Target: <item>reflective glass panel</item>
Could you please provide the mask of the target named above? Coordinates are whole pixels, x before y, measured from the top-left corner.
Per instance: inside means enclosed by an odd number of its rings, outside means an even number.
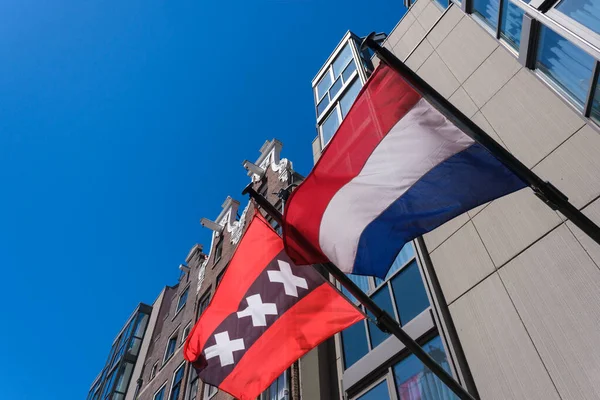
[[[131,363],[126,363],[122,368],[121,366],[121,371],[117,382],[115,390],[122,393],[125,393],[130,380],[134,365]]]
[[[164,400],[164,396],[166,388],[167,387],[162,387],[154,396],[154,400]]]
[[[341,332],[344,360],[344,366],[346,370],[369,352],[364,321],[360,321]]]
[[[329,98],[328,96],[324,96],[320,103],[317,106],[317,115],[319,116],[324,112],[326,108],[329,104]]]
[[[376,304],[393,317],[395,315],[389,290],[388,286],[384,286],[373,295],[371,297],[375,302]],[[383,332],[370,320],[368,320],[369,331],[370,335],[371,348],[375,348],[391,335]],[[373,315],[369,313],[370,316],[373,317]]]
[[[330,90],[330,91],[329,95],[332,100],[343,86],[342,80],[339,76],[336,81],[333,84]]]
[[[342,75],[344,82],[347,82],[356,69],[356,65],[353,59],[343,72]]]
[[[133,337],[131,341],[129,346],[128,353],[132,356],[136,356],[139,354],[139,350],[141,345],[142,339]]]
[[[600,34],[600,1],[596,0],[562,0],[555,8],[561,12],[595,32]]]
[[[449,3],[448,5],[448,0],[436,0],[437,3],[441,5],[444,9],[448,7]]]
[[[189,289],[188,287],[180,296],[177,308],[178,311],[185,306],[187,300]]]
[[[485,23],[495,30],[497,27],[497,21],[499,9],[499,0],[473,0],[473,13],[480,17]]]
[[[324,75],[320,82],[318,83],[316,88],[317,92],[317,101],[321,99],[326,93],[329,88],[330,87],[332,82],[331,77],[329,70],[324,74]]]
[[[136,324],[136,327],[134,331],[134,336],[141,338],[143,337],[147,323],[149,319],[149,315],[147,314],[140,314],[138,317]]]
[[[591,118],[596,121],[596,123],[600,124],[600,79],[599,81],[596,85],[596,87],[594,93],[592,108],[591,114]]]
[[[333,72],[335,77],[338,77],[353,57],[351,49],[349,44],[347,43],[341,51],[333,62]]]
[[[174,338],[169,339],[165,356],[165,360],[169,359],[173,354],[175,352],[177,341],[177,337],[172,337]]]
[[[409,242],[403,247],[397,256],[389,270],[386,276],[385,280],[389,279],[393,274],[403,266],[410,260],[414,258],[415,252],[412,242]],[[376,277],[375,276],[376,286],[378,286],[385,281],[381,279]]]
[[[513,48],[517,50],[519,49],[524,11],[515,5],[509,0],[502,0],[503,4],[501,22],[501,37],[507,41]]]
[[[360,79],[356,76],[354,80],[351,84],[349,88],[344,93],[340,100],[340,104],[343,118],[345,117],[349,111],[360,91],[362,87]]]
[[[386,379],[381,382],[364,394],[357,398],[357,400],[382,400],[389,399],[389,393]]]
[[[347,274],[347,275],[362,291],[366,293],[370,290],[369,283],[369,278],[366,276],[355,275]],[[342,286],[342,291],[351,301],[356,302],[358,301],[343,287]]]
[[[338,110],[334,107],[331,113],[323,123],[321,129],[323,140],[323,145],[326,145],[335,133],[340,123],[337,111]]]
[[[416,261],[414,261],[406,267],[397,275],[391,281],[395,300],[401,323],[403,325],[407,323],[427,308],[429,307],[429,302],[419,270]]]
[[[587,96],[594,64],[594,59],[588,54],[550,29],[542,27],[540,33],[540,40],[536,66],[542,72],[567,94],[579,108],[583,109],[583,105]]]
[[[448,387],[444,384],[427,368],[413,355],[409,356],[394,366],[393,370],[398,396],[400,400],[453,400],[457,398]],[[447,371],[451,372],[443,346],[440,338],[436,337],[424,345],[423,348],[431,357]]]

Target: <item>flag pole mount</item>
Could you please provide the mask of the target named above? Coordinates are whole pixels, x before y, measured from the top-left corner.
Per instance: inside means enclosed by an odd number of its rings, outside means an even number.
[[[451,390],[455,393],[458,398],[462,400],[476,400],[453,376],[442,367],[411,337],[403,330],[398,322],[384,310],[382,309],[366,294],[344,273],[333,263],[329,262],[327,263],[319,264],[329,273],[353,296],[371,313],[375,316],[375,323],[381,331],[392,334],[434,374]],[[281,226],[283,226],[283,217],[280,211],[275,208],[267,199],[254,190],[251,182],[242,192],[243,196],[247,194],[258,203],[256,204],[260,207]]]
[[[361,50],[368,48],[372,50],[381,61],[400,74],[409,85],[443,115],[452,122],[466,134],[485,148],[497,159],[531,188],[536,196],[552,209],[560,212],[598,244],[600,244],[600,227],[587,217],[581,211],[568,201],[568,197],[552,184],[544,180],[536,174],[497,142],[437,91],[389,50],[375,41],[376,32],[373,32],[363,39]]]

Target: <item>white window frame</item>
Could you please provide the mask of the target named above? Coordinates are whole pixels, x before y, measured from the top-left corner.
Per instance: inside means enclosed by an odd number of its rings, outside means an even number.
[[[182,361],[180,365],[174,370],[172,378],[169,392],[169,396],[164,400],[169,400],[171,396],[174,385],[175,377],[180,369],[185,367],[185,366],[186,360]],[[184,375],[182,378],[181,384],[183,390],[183,384],[185,380],[185,372],[184,370]]]
[[[177,327],[169,337],[166,344],[163,359],[163,365],[167,363],[173,356],[177,351],[178,346],[177,345],[178,340],[175,341],[176,344],[174,352],[167,358],[167,352],[169,348],[169,344],[171,340],[174,336],[178,336],[180,325],[177,326]]]
[[[212,399],[219,392],[218,387],[211,385],[207,383],[204,383],[203,399],[206,400]],[[210,388],[215,388],[216,390],[215,392],[211,393],[210,392]]]
[[[165,381],[159,388],[159,389],[155,391],[153,396],[153,400],[155,400],[158,393],[165,388],[168,382],[169,381]],[[169,398],[165,399],[163,396],[163,400],[166,400]]]
[[[180,311],[184,309],[187,303],[187,298],[186,301],[180,308],[180,302],[183,295],[183,294],[187,292],[187,296],[189,297],[189,291],[190,287],[189,283],[183,291],[182,291],[178,297],[177,306],[175,314],[173,318],[174,318],[178,315]]]
[[[184,344],[191,331],[192,320],[184,327],[182,334],[182,338],[180,342],[180,346]],[[186,334],[185,333],[188,328],[191,330]]]
[[[158,359],[152,366],[151,368],[150,375],[150,381],[151,381],[156,377],[160,361],[159,363]]]

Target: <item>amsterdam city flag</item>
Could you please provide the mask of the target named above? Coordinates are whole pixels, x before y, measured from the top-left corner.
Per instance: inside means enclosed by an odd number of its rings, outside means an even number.
[[[185,343],[184,352],[185,359],[192,363],[202,380],[242,400],[254,399],[263,391],[296,360],[334,334],[364,318],[363,314],[350,303],[313,268],[295,266],[284,251],[283,242],[262,216],[257,215],[253,219],[239,245],[211,302],[194,327]]]

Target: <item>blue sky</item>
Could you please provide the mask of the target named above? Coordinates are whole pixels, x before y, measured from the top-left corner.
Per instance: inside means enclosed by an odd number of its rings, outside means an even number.
[[[284,143],[283,155],[292,160],[297,171],[306,175],[312,165],[311,142],[316,134],[310,80],[348,28],[363,36],[373,30],[389,32],[405,11],[400,0],[326,2],[314,0],[231,1],[167,0],[3,0],[0,5],[0,240],[2,325],[0,340],[4,347],[0,371],[0,399],[84,399],[92,380],[103,365],[112,340],[138,302],[152,303],[164,285],[176,283],[179,265],[195,242],[209,244],[209,232],[197,223],[201,217],[215,218],[227,194],[244,202],[239,192],[248,181],[240,162],[245,159],[254,160],[263,141],[276,137]]]

